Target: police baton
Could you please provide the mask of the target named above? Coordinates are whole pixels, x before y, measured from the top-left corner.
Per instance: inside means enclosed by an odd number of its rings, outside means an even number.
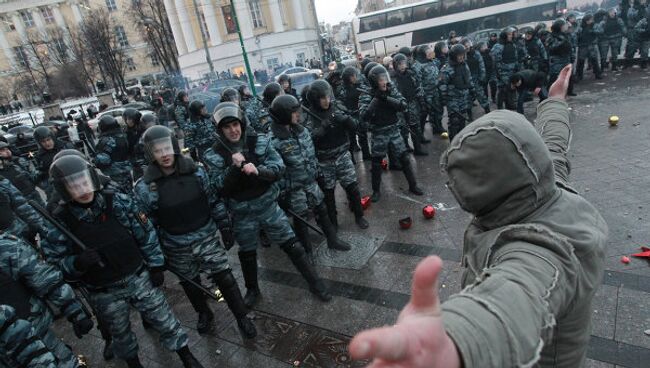
[[[316,226],[312,224],[304,218],[299,215],[290,209],[286,207],[285,211],[290,215],[306,225],[321,236],[325,236],[324,232],[319,228]]]
[[[33,200],[28,200],[28,203],[47,220],[55,227],[60,231],[80,249],[84,252],[88,247],[79,239],[52,216],[51,216],[47,210],[41,207],[38,203]],[[105,267],[104,262],[100,260],[97,264],[101,267]]]
[[[197,288],[207,296],[215,301],[220,302],[224,300],[220,291],[217,289],[214,293],[209,290],[199,283],[171,269],[167,268],[168,272],[169,271],[183,281],[188,283]]]

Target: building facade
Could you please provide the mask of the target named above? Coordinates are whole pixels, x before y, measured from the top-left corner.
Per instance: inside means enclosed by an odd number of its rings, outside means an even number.
[[[245,68],[232,7],[234,5],[250,63],[252,69],[271,71],[279,65],[320,58],[320,52],[317,19],[313,2],[308,0],[164,0],[166,10],[171,25],[179,55],[179,62],[183,76],[193,79],[201,78],[210,73],[203,42],[202,29],[204,33],[208,51],[216,73],[227,71],[235,75],[245,72]]]
[[[5,86],[13,86],[18,76],[25,73],[25,63],[29,62],[28,49],[34,42],[35,37],[41,39],[38,52],[44,55],[59,53],[69,53],[69,31],[77,29],[83,21],[85,12],[100,8],[107,10],[113,21],[115,35],[126,56],[125,62],[126,66],[125,81],[162,72],[158,61],[152,55],[151,51],[138,30],[129,12],[133,0],[0,0],[0,64],[0,82]]]

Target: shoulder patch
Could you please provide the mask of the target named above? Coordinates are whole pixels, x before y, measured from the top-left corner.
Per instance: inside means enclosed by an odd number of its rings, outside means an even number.
[[[148,220],[148,219],[147,215],[143,212],[140,212],[137,214],[138,220],[141,224],[141,225],[145,226],[147,224]]]

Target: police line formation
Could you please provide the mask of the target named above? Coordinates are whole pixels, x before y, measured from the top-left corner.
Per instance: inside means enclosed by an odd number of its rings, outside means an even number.
[[[644,2],[637,2],[623,22],[614,9],[596,16],[586,14],[578,26],[574,14],[554,22],[549,33],[542,25],[520,37],[512,26],[474,46],[471,40],[450,35],[449,41],[403,49],[380,64],[364,59],[358,68],[340,66],[296,95],[288,76],[266,86],[262,98],[253,97],[247,87],[225,90],[215,111],[210,115],[201,101],[189,101],[186,92],[178,92],[173,115],[185,139],[182,151],[176,133],[159,122],[156,116],[127,108],[123,114],[125,129],[109,114],[100,118],[96,152],[90,158],[57,138],[47,126],[35,129],[34,138],[40,147],[33,164],[12,154],[12,146],[0,141],[0,226],[0,278],[3,286],[0,296],[0,362],[9,367],[76,367],[83,363],[52,331],[52,306],[67,318],[79,339],[93,328],[95,319],[105,341],[104,359],[123,358],[130,367],[141,367],[136,336],[130,327],[129,308],[138,309],[146,328],[157,330],[162,346],[176,352],[185,367],[202,367],[188,347],[188,338],[161,291],[165,270],[176,275],[198,316],[197,332],[211,332],[214,316],[207,301],[211,293],[202,285],[201,274],[220,290],[244,338],[255,339],[257,331],[248,314],[263,294],[258,284],[257,249],[260,243],[279,245],[308,284],[312,294],[325,303],[332,297],[313,267],[313,250],[309,235],[310,227],[325,235],[329,249],[345,252],[351,247],[337,237],[338,221],[335,194],[337,182],[344,189],[357,226],[365,230],[369,225],[364,216],[353,153],[360,151],[362,159],[371,161],[372,202],[381,199],[382,162],[387,156],[391,169],[402,170],[412,194],[423,195],[417,183],[410,156],[426,156],[424,128],[428,120],[434,135],[453,140],[467,125],[472,135],[485,128],[484,118],[471,124],[474,100],[489,114],[491,97],[498,107],[523,112],[524,101],[533,93],[543,101],[564,67],[577,60],[577,72],[567,91],[571,96],[574,79],[581,80],[587,59],[597,79],[608,64],[616,69],[623,36],[628,37],[624,68],[637,50],[641,50],[641,68],[646,68],[650,35]],[[550,148],[561,188],[567,189],[568,165],[559,158],[569,145],[566,138]],[[226,252],[237,244],[246,289],[243,297],[233,276]],[[526,141],[532,128],[520,114],[504,115],[514,137]],[[567,106],[551,99],[539,107],[538,119],[551,121],[540,114],[562,116],[568,130]],[[452,151],[463,151],[460,139],[455,139],[443,158],[444,167],[460,166]],[[463,208],[476,215],[480,208],[471,205],[456,182],[449,185]],[[607,226],[589,204],[581,210],[602,231]],[[585,200],[572,198],[561,213],[575,211]],[[555,196],[559,188],[548,183],[538,195]],[[595,260],[590,278],[602,276],[602,260]],[[587,305],[593,295],[593,287],[579,290]],[[561,353],[584,357],[584,345]],[[588,315],[573,319],[589,328]],[[310,212],[316,217],[318,229],[307,222]],[[593,243],[602,245],[605,235],[598,232]],[[442,124],[445,107],[448,115],[448,132]],[[556,239],[540,229],[542,239]],[[547,171],[544,163],[530,170]],[[555,224],[544,223],[553,235]],[[491,147],[508,146],[493,140]],[[509,178],[497,191],[512,184]],[[47,195],[45,202],[37,186]]]

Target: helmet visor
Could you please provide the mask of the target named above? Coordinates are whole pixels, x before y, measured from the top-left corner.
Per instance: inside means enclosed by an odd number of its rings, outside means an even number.
[[[90,172],[88,168],[84,170],[64,177],[62,181],[71,198],[78,198],[90,193],[94,192],[100,188],[96,187]]]
[[[147,144],[147,149],[149,150],[149,154],[156,160],[161,159],[166,156],[173,155],[174,153],[174,148],[171,137],[165,137],[154,140]]]

